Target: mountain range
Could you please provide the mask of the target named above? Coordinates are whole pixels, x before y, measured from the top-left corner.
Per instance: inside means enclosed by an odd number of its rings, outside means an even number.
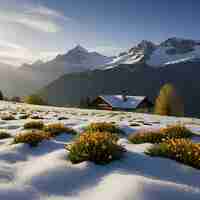
[[[175,38],[170,38],[163,42],[162,42],[158,45],[153,43],[149,41],[144,40],[136,46],[127,51],[122,53],[117,57],[110,63],[108,63],[107,68],[109,68],[117,66],[120,64],[133,64],[141,62],[145,62],[148,65],[154,67],[163,67],[172,64],[177,63],[181,63],[189,61],[195,61],[200,59],[200,41],[185,39],[176,38],[174,37]]]
[[[8,65],[0,62],[0,79],[1,91],[8,96],[22,96],[27,95],[33,93],[38,90],[47,85],[61,76],[68,73],[83,72],[81,71],[91,70],[102,65],[104,65],[112,60],[114,58],[104,56],[96,52],[90,52],[84,48],[79,45],[69,51],[65,54],[61,55],[57,55],[57,57],[47,62],[42,62],[44,61],[39,60],[32,64],[24,64],[18,68],[13,66]]]
[[[65,74],[69,73],[80,72],[88,70],[91,70],[105,65],[113,60],[113,57],[108,57],[100,54],[96,52],[90,52],[86,49],[83,47],[79,45],[76,46],[76,47],[70,50],[65,54],[61,55],[57,55],[56,58],[53,59],[47,62],[43,62],[40,60],[37,61],[31,65],[25,64],[19,69],[24,70],[36,72],[43,72],[51,74],[54,74],[55,77]]]
[[[93,70],[77,73],[67,74],[54,81],[42,90],[40,92],[48,99],[51,104],[63,106],[68,105],[78,105],[82,99],[89,97],[92,98],[101,94],[118,94],[125,90],[131,95],[141,95],[150,97],[154,101],[159,92],[160,87],[164,84],[169,82],[175,85],[175,86],[182,97],[185,104],[185,111],[186,115],[200,116],[200,108],[199,104],[200,100],[200,96],[198,92],[200,88],[200,81],[199,77],[200,71],[200,42],[192,40],[176,38],[171,38],[159,44],[155,44],[148,41],[143,41],[126,52],[121,53],[110,62]]]
[[[199,71],[200,73],[200,41],[178,38],[174,37],[162,42],[159,44],[144,40],[137,45],[115,57],[108,57],[95,52],[91,52],[79,45],[62,55],[58,55],[52,60],[45,62],[39,60],[32,64],[24,64],[18,69],[0,64],[0,76],[1,89],[12,95],[18,94],[18,96],[29,94],[37,91],[44,96],[47,97],[50,104],[62,106],[69,105],[78,105],[80,101],[88,96],[92,98],[100,94],[116,94],[125,90],[131,95],[140,95],[149,96],[153,101],[158,93],[161,86],[165,83],[169,82],[174,84],[177,88],[185,103],[186,115],[192,115],[199,116],[200,110],[199,102],[200,96],[198,93],[200,86]],[[2,74],[8,74],[7,78]]]
[[[19,69],[23,71],[42,72],[49,74],[53,74],[57,78],[62,75],[65,74],[77,72],[83,72],[89,70],[100,69],[104,70],[112,68],[117,67],[122,64],[129,65],[143,62],[152,67],[163,67],[172,64],[177,63],[181,63],[191,61],[196,61],[200,59],[200,41],[185,39],[175,38],[170,38],[165,41],[158,44],[154,44],[153,42],[144,40],[137,45],[133,47],[126,52],[121,52],[118,56],[112,57],[108,57],[100,54],[96,52],[90,52],[82,46],[78,45],[74,48],[70,50],[65,54],[61,55],[57,55],[56,58],[46,62],[39,60],[32,64],[26,64],[22,65]]]

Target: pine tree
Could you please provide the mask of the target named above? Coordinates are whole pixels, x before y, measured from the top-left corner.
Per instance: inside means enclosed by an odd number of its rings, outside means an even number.
[[[169,84],[165,84],[161,89],[159,95],[156,100],[155,107],[155,113],[160,115],[183,116],[184,114],[184,107],[182,102],[181,101],[180,97],[179,97],[175,88],[173,85],[168,83]]]

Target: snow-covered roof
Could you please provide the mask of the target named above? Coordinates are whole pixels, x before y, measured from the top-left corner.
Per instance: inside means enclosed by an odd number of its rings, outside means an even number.
[[[128,100],[124,101],[123,95],[101,95],[100,97],[106,102],[112,106],[114,108],[132,109],[138,108],[136,107],[147,97],[143,96],[126,96],[127,99]]]

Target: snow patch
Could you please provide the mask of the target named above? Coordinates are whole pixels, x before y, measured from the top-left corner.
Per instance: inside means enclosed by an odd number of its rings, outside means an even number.
[[[147,143],[138,145],[130,144],[125,134],[119,141],[127,151],[122,159],[111,163],[105,166],[96,165],[90,162],[84,162],[73,166],[68,159],[68,153],[64,148],[64,144],[73,141],[75,136],[62,134],[53,140],[41,142],[37,147],[33,148],[25,144],[21,144],[11,145],[12,139],[1,140],[0,147],[0,199],[4,200],[90,200],[112,199],[119,200],[130,200],[134,199],[141,200],[167,200],[171,199],[194,200],[199,200],[200,192],[200,171],[168,159],[160,158],[152,158],[143,153],[152,145]],[[59,115],[67,118],[64,122],[67,127],[69,123],[73,129],[82,130],[86,126],[93,121],[113,121],[123,129],[127,135],[141,128],[147,127],[142,122],[148,123],[150,127],[155,128],[162,127],[172,123],[181,122],[185,124],[197,134],[200,130],[200,119],[168,117],[163,117],[156,115],[151,115],[135,113],[115,112],[66,108],[61,108],[37,106],[32,106],[24,104],[14,104],[5,102],[1,102],[2,107],[9,110],[15,110],[22,108],[28,111],[39,110],[41,115],[47,116],[48,120],[44,123],[56,122]],[[6,125],[14,127],[23,126],[26,120],[14,120],[11,122],[6,122]],[[130,124],[135,122],[140,123],[139,127],[131,127]]]

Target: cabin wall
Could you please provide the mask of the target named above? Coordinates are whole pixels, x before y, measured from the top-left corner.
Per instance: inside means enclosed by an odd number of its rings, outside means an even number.
[[[91,104],[92,107],[97,109],[112,110],[114,109],[106,102],[101,98],[99,97],[95,99]]]
[[[145,99],[138,105],[137,109],[140,108],[152,108],[153,107],[153,103],[151,102],[146,98],[147,99]]]

